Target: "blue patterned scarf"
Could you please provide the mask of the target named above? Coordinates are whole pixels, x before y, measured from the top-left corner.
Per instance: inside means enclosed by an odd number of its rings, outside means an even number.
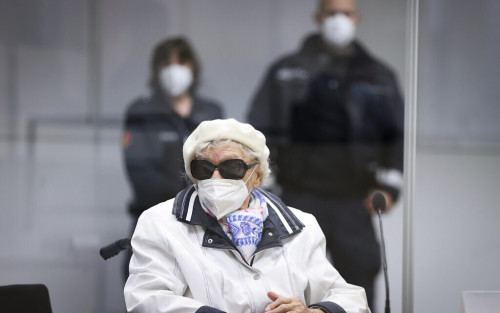
[[[250,202],[248,208],[241,208],[218,220],[219,223],[226,234],[230,239],[247,262],[254,253],[261,239],[264,220],[268,217],[268,212],[265,197],[257,190],[252,188]],[[207,213],[213,216],[210,211],[204,209]]]

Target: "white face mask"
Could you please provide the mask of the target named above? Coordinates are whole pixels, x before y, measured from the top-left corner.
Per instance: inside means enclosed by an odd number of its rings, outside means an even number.
[[[321,26],[321,32],[323,37],[326,42],[334,46],[339,47],[345,47],[351,43],[354,39],[356,31],[356,26],[354,22],[348,17],[344,14],[338,13],[334,15],[329,17],[324,20]]]
[[[256,167],[255,166],[252,172],[246,181],[229,179],[207,179],[199,181],[197,185],[198,196],[205,207],[219,219],[239,209],[249,195],[249,191],[246,184],[255,171]]]
[[[174,97],[178,96],[186,92],[191,85],[193,80],[193,75],[191,69],[186,66],[178,64],[172,64],[162,69],[160,73],[160,80],[161,86],[165,92]]]

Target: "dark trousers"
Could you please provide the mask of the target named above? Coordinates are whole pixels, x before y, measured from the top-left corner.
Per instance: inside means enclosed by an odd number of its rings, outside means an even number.
[[[283,188],[282,199],[287,205],[312,214],[316,217],[326,237],[327,249],[330,253],[334,266],[348,283],[364,287],[370,308],[373,308],[374,286],[376,276],[381,267],[381,258],[379,244],[376,239],[370,214],[366,210],[363,203],[364,199],[355,199],[343,200],[327,199],[308,194],[303,194],[294,190]]]

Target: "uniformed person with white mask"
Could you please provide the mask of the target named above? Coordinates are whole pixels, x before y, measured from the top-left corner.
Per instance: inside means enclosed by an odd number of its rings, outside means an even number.
[[[299,51],[280,58],[271,65],[253,98],[248,116],[249,122],[266,135],[273,159],[274,184],[267,182],[270,189],[279,191],[282,198],[287,204],[301,208],[317,217],[327,239],[327,247],[334,265],[348,282],[365,287],[370,305],[373,304],[375,279],[381,267],[379,246],[373,228],[370,215],[372,211],[369,200],[375,191],[383,192],[389,207],[397,200],[402,186],[403,152],[403,100],[393,71],[381,61],[372,55],[356,38],[356,31],[361,22],[355,0],[318,0],[314,17],[318,31],[306,37]]]
[[[179,192],[176,196],[145,211],[140,217],[132,239],[133,255],[130,264],[130,274],[123,291],[128,312],[179,313],[183,312],[210,313],[234,312],[279,313],[293,312],[302,313],[370,313],[363,288],[349,284],[344,280],[326,258],[324,236],[315,218],[311,215],[287,206],[276,196],[259,188],[263,178],[269,174],[269,152],[264,135],[251,126],[232,119],[203,121],[187,139],[183,148],[185,170],[193,185]]]
[[[215,102],[199,96],[196,92],[200,79],[201,65],[194,50],[186,39],[181,37],[165,39],[157,44],[153,51],[151,58],[149,83],[150,95],[135,100],[128,108],[126,113],[123,137],[123,151],[126,174],[132,190],[132,197],[128,206],[128,211],[132,218],[132,229],[134,228],[138,218],[143,211],[152,206],[175,196],[179,190],[187,186],[188,182],[183,176],[182,147],[185,139],[202,121],[224,117],[221,106]],[[128,277],[128,257],[124,264],[124,276]]]

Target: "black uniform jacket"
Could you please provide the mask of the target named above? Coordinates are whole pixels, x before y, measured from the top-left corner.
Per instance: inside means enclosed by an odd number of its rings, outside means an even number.
[[[270,68],[251,105],[248,117],[250,123],[265,134],[270,148],[278,183],[287,187],[325,197],[342,198],[354,198],[365,197],[372,188],[383,189],[391,193],[395,199],[398,195],[398,187],[377,178],[384,177],[380,172],[394,170],[402,172],[403,160],[403,126],[404,118],[403,103],[395,76],[388,67],[368,53],[359,42],[354,42],[349,53],[341,55],[332,53],[318,34],[308,37],[299,51],[278,60]]]

